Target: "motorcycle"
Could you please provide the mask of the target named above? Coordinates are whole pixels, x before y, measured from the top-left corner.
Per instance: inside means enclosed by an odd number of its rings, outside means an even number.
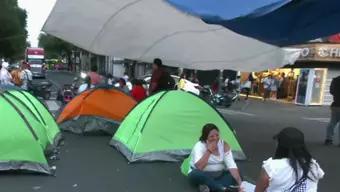
[[[41,97],[46,100],[50,99],[51,95],[51,91],[52,83],[48,81],[42,81],[40,82],[30,83],[29,87],[29,91],[34,95],[37,97]]]
[[[79,80],[76,76],[73,80],[72,84],[64,84],[62,90],[59,91],[57,98],[57,100],[61,101],[64,104],[66,104],[70,102],[77,94],[79,86]]]
[[[239,95],[236,90],[225,90],[224,92],[220,93],[216,93],[216,94],[211,90],[210,86],[204,86],[201,88],[200,95],[202,98],[203,99],[209,103],[215,106],[220,106],[229,107],[233,104],[232,103],[239,99]]]

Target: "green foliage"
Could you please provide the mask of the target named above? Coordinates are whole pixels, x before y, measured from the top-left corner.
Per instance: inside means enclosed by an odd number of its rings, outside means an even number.
[[[0,0],[0,57],[1,57],[13,60],[23,58],[26,46],[27,32],[26,27],[27,23],[26,18],[27,20],[27,15],[26,11],[18,7],[17,0]]]
[[[46,34],[41,33],[39,37],[39,47],[41,47],[45,49],[46,58],[66,58],[64,57],[70,58],[71,53],[72,55],[72,50],[74,47],[73,45],[66,42],[53,36]]]

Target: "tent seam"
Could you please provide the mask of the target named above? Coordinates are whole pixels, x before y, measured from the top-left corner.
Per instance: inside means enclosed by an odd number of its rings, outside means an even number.
[[[2,93],[0,93],[0,96],[4,98],[14,109],[19,115],[25,123],[29,129],[32,135],[37,142],[39,140],[37,135],[34,131],[34,130],[30,124],[29,122],[24,115],[15,104],[11,101]]]
[[[144,131],[146,124],[148,121],[153,111],[156,106],[160,101],[169,91],[165,91],[158,99],[154,104],[151,109],[142,127],[140,131],[142,133]],[[134,159],[136,152],[135,154],[135,149],[137,148],[134,148],[133,151],[131,159]],[[140,139],[139,137],[136,143],[136,146],[137,146],[140,140]]]
[[[8,91],[7,91],[4,93],[9,95],[19,102],[26,108],[29,110],[29,111],[34,117],[38,122],[39,120],[39,119],[33,112],[24,102],[19,99],[21,98],[19,98]],[[29,101],[37,112],[41,119],[41,120],[46,127],[46,123],[43,119],[41,115],[37,109],[31,101],[25,96],[26,99],[29,100]]]
[[[43,118],[41,114],[37,108],[35,106],[24,92],[25,91],[19,90],[19,92],[25,96],[31,103],[36,109],[41,116],[42,120]],[[44,103],[42,103],[39,99],[35,99],[47,110],[45,111],[49,111],[48,112],[53,119],[54,119],[52,114],[51,114],[49,110]]]
[[[151,109],[149,114],[146,119],[142,127],[141,132],[141,134],[144,130],[145,126],[151,115],[156,106],[165,95],[169,92],[171,91],[166,91],[161,95],[163,96],[160,96],[158,100],[156,102]]]

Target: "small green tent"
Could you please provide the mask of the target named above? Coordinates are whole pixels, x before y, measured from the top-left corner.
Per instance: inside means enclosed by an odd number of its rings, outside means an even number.
[[[58,126],[50,113],[42,103],[29,93],[21,90],[12,90],[0,88],[0,104],[1,108],[0,113],[0,170],[26,170],[50,174],[51,172],[50,168],[46,159],[45,154],[52,152],[58,144],[61,138],[61,135]]]
[[[220,113],[213,107],[200,98],[190,93],[179,91],[167,91],[161,92],[149,97],[135,107],[128,115],[121,124],[116,133],[113,137],[110,143],[123,153],[130,162],[141,161],[177,161],[181,160],[190,153],[192,148],[200,136],[202,127],[208,123],[213,123],[219,127],[221,137],[230,144],[236,159],[241,160],[246,158],[238,142],[234,131],[228,124]]]

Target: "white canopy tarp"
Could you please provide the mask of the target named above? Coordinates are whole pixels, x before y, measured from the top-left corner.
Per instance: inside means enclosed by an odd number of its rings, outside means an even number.
[[[301,52],[294,50],[282,49],[278,47],[263,43],[253,39],[239,35],[221,26],[205,24],[201,19],[183,13],[162,0],[58,0],[44,26],[43,31],[96,54],[114,56],[148,62],[152,62],[155,57],[161,58],[166,65],[185,68],[205,70],[220,69],[231,69],[243,71],[254,71],[280,67],[284,65],[294,63]]]

